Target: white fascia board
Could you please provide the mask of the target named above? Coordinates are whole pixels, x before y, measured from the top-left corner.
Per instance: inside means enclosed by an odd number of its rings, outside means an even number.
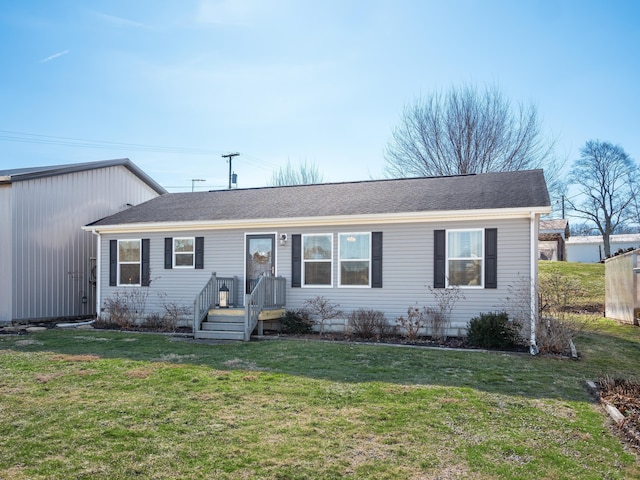
[[[403,213],[310,217],[253,219],[213,221],[171,222],[141,223],[82,227],[85,231],[105,233],[153,232],[172,231],[216,230],[239,228],[274,228],[318,226],[332,225],[381,224],[416,223],[451,221],[491,220],[515,218],[529,218],[533,214],[546,214],[550,212],[550,207],[536,207],[532,208],[496,209]]]

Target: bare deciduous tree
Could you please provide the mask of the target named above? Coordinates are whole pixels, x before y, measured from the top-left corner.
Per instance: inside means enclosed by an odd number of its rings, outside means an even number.
[[[554,142],[544,139],[536,107],[520,105],[515,109],[496,87],[486,88],[483,92],[472,86],[463,86],[459,88],[452,88],[447,94],[435,93],[405,106],[398,126],[394,129],[391,140],[385,150],[385,175],[392,178],[467,174],[544,168],[549,190],[553,195],[560,194],[561,184],[559,172],[562,165],[554,155]]]
[[[577,217],[593,222],[603,237],[605,256],[610,256],[611,252],[610,241],[610,235],[630,217],[636,186],[635,181],[636,165],[622,147],[604,141],[594,140],[589,140],[581,150],[581,157],[574,161],[569,178],[570,183],[579,189],[579,197],[567,199],[569,207]]]
[[[631,184],[632,194],[632,198],[630,208],[631,208],[631,212],[629,220],[631,225],[624,225],[618,228],[615,233],[640,233],[640,183],[636,181]]]
[[[322,183],[323,181],[323,176],[315,163],[308,163],[305,159],[304,163],[300,163],[296,166],[292,165],[290,161],[288,161],[286,167],[281,167],[276,171],[273,172],[272,177],[269,184],[274,186],[300,185]]]

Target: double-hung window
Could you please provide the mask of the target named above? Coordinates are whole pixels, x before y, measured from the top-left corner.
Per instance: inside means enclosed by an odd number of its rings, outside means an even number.
[[[304,286],[332,286],[332,273],[333,267],[332,263],[333,251],[333,234],[306,234],[302,236],[302,260],[303,266],[302,270]]]
[[[371,286],[371,233],[341,233],[339,236],[339,262],[340,266],[339,271],[339,286],[356,286],[367,287]]]
[[[189,237],[177,238],[173,238],[173,268],[194,268],[195,250],[195,237]]]
[[[484,229],[473,229],[471,230],[447,230],[446,255],[447,260],[446,265],[447,270],[446,275],[448,285],[455,286],[483,287],[484,269]]]
[[[142,261],[141,248],[141,240],[136,239],[134,240],[118,240],[118,265],[118,286],[124,285],[141,286],[141,265]]]

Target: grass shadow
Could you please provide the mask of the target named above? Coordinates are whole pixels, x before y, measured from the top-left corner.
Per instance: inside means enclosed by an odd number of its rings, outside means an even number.
[[[370,345],[302,340],[277,340],[243,343],[213,344],[164,335],[85,330],[52,330],[16,337],[0,336],[0,349],[10,349],[72,355],[96,355],[103,358],[117,358],[130,361],[181,363],[202,365],[221,370],[258,370],[336,382],[360,383],[365,382],[469,388],[492,393],[515,396],[585,401],[589,398],[584,386],[585,380],[605,376],[629,376],[635,372],[640,358],[640,334],[607,324],[602,328],[585,332],[575,341],[582,358],[577,361],[557,357],[495,352],[453,351],[444,349],[414,348],[384,345]]]

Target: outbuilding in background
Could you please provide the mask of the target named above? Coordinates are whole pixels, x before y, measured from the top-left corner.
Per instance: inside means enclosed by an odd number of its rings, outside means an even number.
[[[95,316],[95,288],[96,244],[94,236],[80,228],[90,221],[113,214],[167,192],[128,159],[111,160],[64,165],[24,168],[0,171],[0,322],[18,321],[22,322],[69,318],[86,318]]]
[[[640,284],[639,280],[640,270],[638,263],[639,248],[632,251],[609,258],[605,262],[605,316],[628,324],[639,325],[640,307]]]

